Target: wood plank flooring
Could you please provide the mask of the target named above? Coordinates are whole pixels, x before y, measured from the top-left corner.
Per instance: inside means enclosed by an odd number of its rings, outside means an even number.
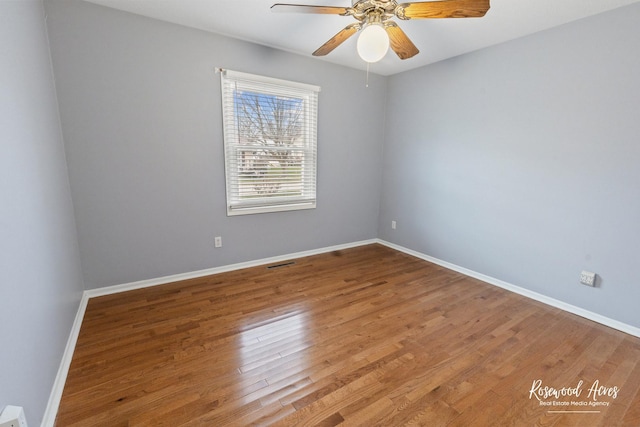
[[[295,264],[270,269],[263,266],[91,299],[87,308],[56,420],[56,426],[243,426],[247,425],[390,426],[640,426],[640,339],[575,316],[376,244],[294,260]]]

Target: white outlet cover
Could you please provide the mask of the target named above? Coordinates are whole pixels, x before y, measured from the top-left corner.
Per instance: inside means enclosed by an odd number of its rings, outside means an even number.
[[[580,283],[590,286],[595,286],[595,273],[586,271],[582,271],[581,274],[580,279]]]
[[[0,427],[27,427],[26,419],[23,408],[21,407],[9,405],[4,408],[0,415]]]

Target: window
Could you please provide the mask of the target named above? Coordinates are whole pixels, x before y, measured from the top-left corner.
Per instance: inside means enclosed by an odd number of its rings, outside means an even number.
[[[221,70],[227,209],[227,215],[236,215],[316,208],[317,106],[319,87],[227,70]]]

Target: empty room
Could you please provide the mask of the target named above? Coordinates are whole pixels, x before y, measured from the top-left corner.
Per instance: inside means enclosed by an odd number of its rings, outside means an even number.
[[[1,209],[0,214],[1,285],[0,426],[471,426],[640,426],[640,117],[640,0],[450,0],[400,3],[392,0],[313,0],[284,4],[263,0],[0,0]]]

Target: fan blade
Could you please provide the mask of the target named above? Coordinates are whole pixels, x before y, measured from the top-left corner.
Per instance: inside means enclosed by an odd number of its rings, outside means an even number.
[[[404,32],[395,22],[389,21],[385,23],[385,28],[389,36],[391,47],[401,60],[411,58],[420,52]]]
[[[311,55],[315,56],[323,56],[328,54],[360,29],[361,27],[359,23],[355,23],[349,25],[343,29],[319,48]]]
[[[396,14],[400,19],[433,18],[451,18],[480,17],[484,16],[490,7],[490,0],[441,0],[437,1],[408,3],[400,4],[396,10]]]
[[[299,4],[275,4],[270,7],[273,12],[283,12],[302,13],[321,14],[325,14],[346,15],[350,14],[350,8],[329,6],[297,5]]]

